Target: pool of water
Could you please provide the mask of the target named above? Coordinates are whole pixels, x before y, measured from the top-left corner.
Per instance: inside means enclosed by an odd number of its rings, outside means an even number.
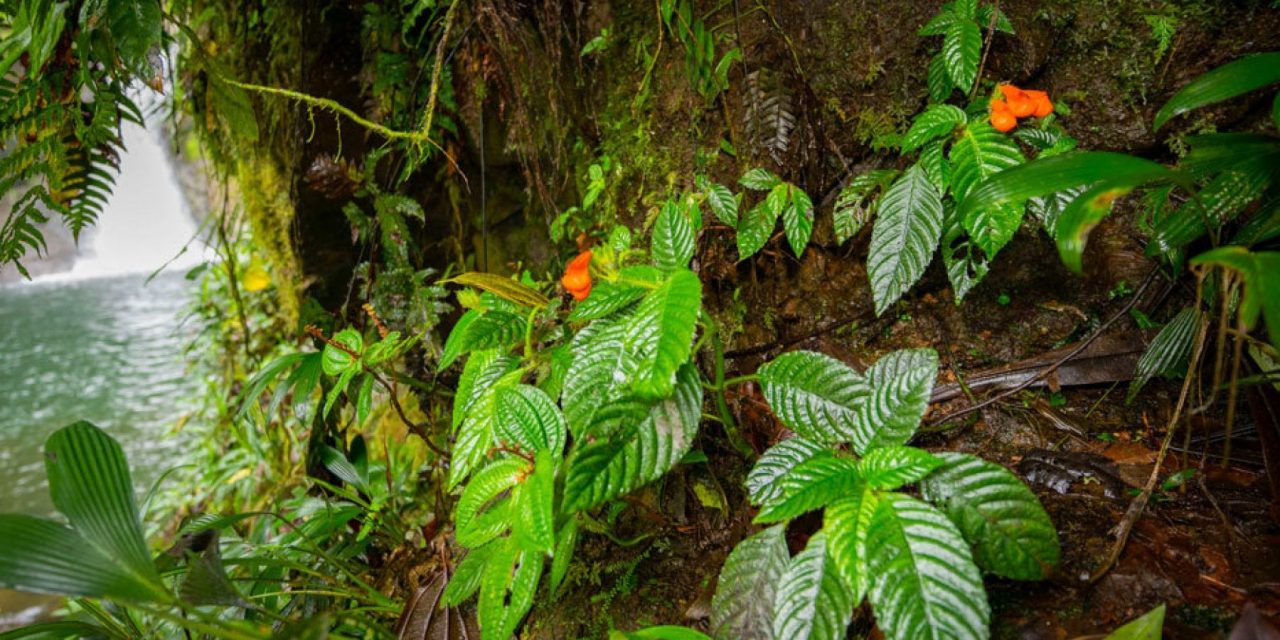
[[[201,384],[188,373],[183,350],[192,335],[181,327],[180,316],[192,285],[178,273],[160,275],[144,287],[145,275],[136,274],[81,280],[26,284],[0,288],[0,470],[0,511],[46,515],[52,512],[43,470],[42,451],[46,436],[62,426],[83,418],[103,428],[120,441],[128,456],[137,490],[144,490],[173,461],[178,439],[165,437],[190,409]]]

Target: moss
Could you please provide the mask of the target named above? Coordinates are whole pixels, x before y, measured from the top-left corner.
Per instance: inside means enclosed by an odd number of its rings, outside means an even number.
[[[291,229],[295,212],[288,181],[282,175],[276,164],[256,152],[240,155],[236,165],[236,178],[245,213],[250,225],[256,246],[263,250],[272,268],[279,314],[289,327],[297,323],[299,308],[300,272],[291,237]]]

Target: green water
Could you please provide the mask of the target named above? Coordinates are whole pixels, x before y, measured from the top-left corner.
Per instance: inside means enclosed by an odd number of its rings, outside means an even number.
[[[104,428],[122,443],[133,470],[135,486],[140,493],[177,459],[179,438],[165,437],[188,411],[201,383],[187,373],[183,350],[192,333],[179,324],[191,285],[179,274],[165,274],[144,287],[144,274],[59,282],[39,282],[0,288],[0,471],[0,512],[52,513],[42,462],[42,443],[51,432],[74,421],[84,419]]]

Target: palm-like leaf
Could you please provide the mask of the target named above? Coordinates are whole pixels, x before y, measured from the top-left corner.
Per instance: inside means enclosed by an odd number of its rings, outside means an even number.
[[[1199,315],[1195,307],[1189,307],[1184,309],[1167,324],[1161,330],[1147,347],[1138,361],[1134,380],[1127,396],[1131,400],[1152,377],[1159,376],[1179,376],[1184,374],[1189,360],[1199,322]]]
[[[1157,113],[1152,126],[1158,130],[1170,119],[1180,114],[1237,96],[1280,81],[1280,51],[1252,55],[1216,68],[1198,77],[1173,96]]]

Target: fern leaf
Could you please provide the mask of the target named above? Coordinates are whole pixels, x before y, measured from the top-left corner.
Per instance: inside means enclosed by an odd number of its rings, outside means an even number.
[[[759,368],[757,372],[765,399],[776,416],[793,431],[814,442],[825,443],[847,442],[855,438],[857,407],[871,394],[866,378],[840,361],[820,353],[805,351],[796,351],[783,354]]]
[[[1049,576],[1060,561],[1060,550],[1056,529],[1036,497],[1019,478],[1001,466],[967,454],[943,453],[937,455],[943,463],[922,481],[920,486],[923,497],[941,508],[973,547],[973,556],[980,567],[1003,577],[1022,580],[1039,580]]]
[[[858,473],[858,463],[850,459],[833,455],[818,455],[799,465],[784,477],[781,482],[782,494],[775,502],[766,503],[754,521],[758,523],[770,523],[789,520],[821,507],[855,490],[860,481]]]
[[[789,555],[782,525],[775,525],[741,541],[728,556],[717,580],[716,591],[712,601],[711,634],[717,640],[773,640],[773,613],[777,585],[788,565]]]
[[[985,639],[989,637],[990,611],[980,574],[971,557],[967,545],[953,523],[929,505],[902,494],[890,493],[882,496],[872,520],[867,539],[868,565],[872,580],[868,595],[879,627],[890,640],[952,640]]]
[[[882,196],[877,205],[877,219],[871,238],[868,268],[877,315],[882,313],[922,276],[938,244],[942,229],[943,213],[940,195],[918,164],[908,169]]]
[[[952,105],[939,104],[929,106],[926,110],[917,115],[903,140],[901,151],[905,154],[910,153],[923,146],[924,144],[951,134],[955,129],[968,121],[967,116],[963,110]]]
[[[646,295],[639,305],[627,331],[627,349],[636,355],[636,366],[632,389],[643,397],[657,399],[671,395],[677,369],[689,360],[693,338],[701,308],[701,283],[696,274],[682,267],[673,273],[664,283]]]
[[[692,445],[701,415],[702,391],[697,371],[687,363],[678,373],[676,385],[672,397],[650,404],[647,412],[638,416],[638,423],[611,438],[589,443],[579,449],[571,462],[565,483],[564,496],[565,509],[572,511],[586,510],[638,488],[660,477],[679,462]]]
[[[943,460],[924,450],[912,447],[893,445],[872,449],[860,460],[858,468],[859,475],[867,484],[876,489],[891,490],[918,481],[943,464]]]
[[[798,466],[811,459],[829,451],[825,446],[801,437],[794,437],[782,441],[767,450],[757,461],[747,476],[745,484],[752,503],[758,505],[776,501],[783,495],[782,480]]]
[[[540,389],[527,385],[520,384],[507,388],[501,388],[496,391],[496,432],[499,440],[516,445],[526,451],[549,451],[556,455],[561,454],[567,435],[567,427],[564,417],[550,396]]]
[[[893,352],[883,357],[867,370],[866,377],[872,394],[859,405],[852,443],[854,450],[865,455],[874,448],[905,444],[912,437],[927,407],[937,373],[937,354],[931,349],[908,349]]]
[[[773,629],[773,637],[797,640],[844,640],[855,603],[853,589],[841,576],[829,551],[825,535],[820,532],[810,538],[806,548],[791,560],[779,581],[775,598]]]
[[[666,272],[687,268],[694,252],[694,230],[689,220],[681,209],[675,202],[668,200],[664,205],[654,225],[651,252],[655,266]]]
[[[979,183],[1004,170],[1022,163],[1023,158],[1015,143],[985,122],[971,122],[952,145],[950,155],[952,166],[952,189],[957,202],[962,202],[970,191]],[[963,221],[966,229],[976,244],[991,258],[1011,239],[1020,225],[1024,210],[1021,204],[1003,203],[969,210]]]
[[[1162,328],[1143,353],[1137,364],[1135,376],[1128,393],[1128,400],[1131,401],[1148,381],[1155,376],[1181,376],[1185,374],[1198,326],[1198,313],[1194,307],[1187,307]]]

